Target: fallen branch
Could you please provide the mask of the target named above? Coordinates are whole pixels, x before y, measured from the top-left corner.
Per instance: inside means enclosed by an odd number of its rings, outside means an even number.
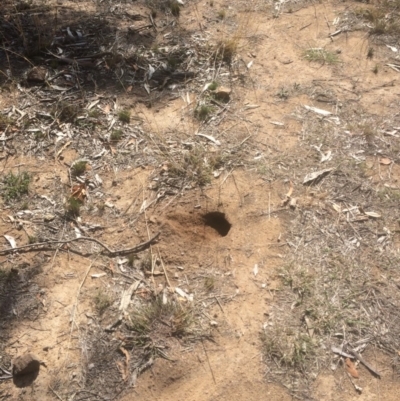
[[[13,253],[17,251],[28,252],[40,250],[54,249],[48,245],[63,245],[78,241],[87,241],[94,242],[103,247],[105,251],[99,253],[111,257],[128,255],[132,253],[139,252],[145,249],[149,246],[159,237],[160,233],[158,233],[147,241],[139,244],[131,248],[124,249],[115,251],[111,249],[105,244],[98,240],[94,238],[88,237],[83,237],[75,238],[70,240],[58,241],[50,241],[39,243],[30,244],[18,247],[5,249],[0,251],[0,255],[5,255]],[[68,248],[69,251],[85,257],[92,255],[95,252],[84,253],[72,248]]]

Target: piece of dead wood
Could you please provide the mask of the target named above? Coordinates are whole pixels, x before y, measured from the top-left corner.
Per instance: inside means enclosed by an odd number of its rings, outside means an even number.
[[[98,240],[94,238],[88,237],[80,237],[69,240],[59,241],[50,241],[39,243],[35,243],[13,248],[3,249],[5,250],[0,250],[0,255],[6,255],[17,251],[21,252],[28,252],[42,250],[46,250],[53,249],[52,245],[62,245],[67,244],[78,241],[87,241],[94,242],[103,247],[105,251],[99,253],[111,257],[128,255],[132,253],[139,252],[145,249],[149,246],[160,236],[160,232],[159,232],[147,241],[139,244],[133,247],[115,251],[111,249],[105,244]],[[68,248],[69,251],[85,257],[89,256],[94,254],[96,252],[90,252],[84,253],[72,248]]]
[[[346,358],[349,358],[354,359],[354,356],[343,351],[339,348],[332,346],[331,348],[332,352]]]
[[[368,363],[365,360],[361,355],[354,350],[348,346],[346,348],[349,353],[351,354],[363,364],[370,372],[376,376],[376,377],[381,378],[381,376],[379,372]]]

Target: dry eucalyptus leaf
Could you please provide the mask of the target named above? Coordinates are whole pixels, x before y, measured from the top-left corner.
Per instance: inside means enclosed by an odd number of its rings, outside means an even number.
[[[346,366],[346,369],[349,374],[354,378],[359,378],[359,375],[354,363],[352,362],[350,358],[346,358],[345,362]]]
[[[365,212],[366,215],[373,218],[381,218],[381,215],[375,212]]]
[[[385,165],[390,165],[392,162],[392,160],[388,158],[384,157],[380,159],[380,164]]]

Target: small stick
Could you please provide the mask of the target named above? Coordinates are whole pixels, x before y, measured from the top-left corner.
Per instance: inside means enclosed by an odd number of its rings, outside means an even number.
[[[224,309],[223,309],[221,304],[217,296],[214,297],[218,304],[223,314],[225,314]]]
[[[216,380],[210,363],[207,351],[204,344],[203,339],[201,339],[201,340],[203,347],[207,360],[210,371],[214,382],[214,384],[216,384]]]
[[[0,250],[0,255],[4,255],[12,253],[16,251],[23,250],[27,252],[33,251],[41,247],[45,247],[49,245],[60,244],[66,244],[77,241],[84,240],[94,242],[98,244],[103,247],[106,251],[106,255],[112,257],[117,256],[121,256],[140,251],[144,249],[155,241],[159,236],[160,232],[154,236],[147,241],[139,244],[131,248],[124,249],[115,251],[111,250],[109,247],[100,241],[94,238],[88,237],[80,237],[69,240],[60,241],[50,241],[38,243],[30,244],[14,248],[10,248],[2,250]],[[68,249],[72,252],[82,255],[82,253],[78,251],[73,249]],[[92,255],[92,253],[87,254],[82,256]]]
[[[53,393],[60,401],[64,401],[50,385],[49,388]]]
[[[268,217],[269,215],[268,219],[270,220],[271,216],[270,199],[270,191],[268,194],[268,202],[269,200],[268,205]]]
[[[157,248],[159,255],[161,263],[164,273],[167,283],[170,288],[173,288],[169,280],[165,266],[162,258],[161,255],[159,248],[157,246]]]

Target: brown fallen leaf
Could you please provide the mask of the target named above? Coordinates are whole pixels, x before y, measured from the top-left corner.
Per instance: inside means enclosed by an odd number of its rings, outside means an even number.
[[[290,198],[292,195],[293,191],[294,187],[293,189],[293,184],[291,180],[290,182],[290,187],[288,193],[286,195],[287,198]]]
[[[383,157],[381,158],[380,159],[380,164],[385,165],[390,165],[392,162],[392,160],[388,158],[384,157]]]
[[[346,358],[345,362],[346,366],[346,369],[349,374],[354,378],[359,378],[359,375],[354,363],[352,362],[350,358]]]
[[[73,198],[82,202],[83,203],[86,197],[86,184],[82,183],[84,184],[78,184],[73,186],[71,190],[72,196]]]

